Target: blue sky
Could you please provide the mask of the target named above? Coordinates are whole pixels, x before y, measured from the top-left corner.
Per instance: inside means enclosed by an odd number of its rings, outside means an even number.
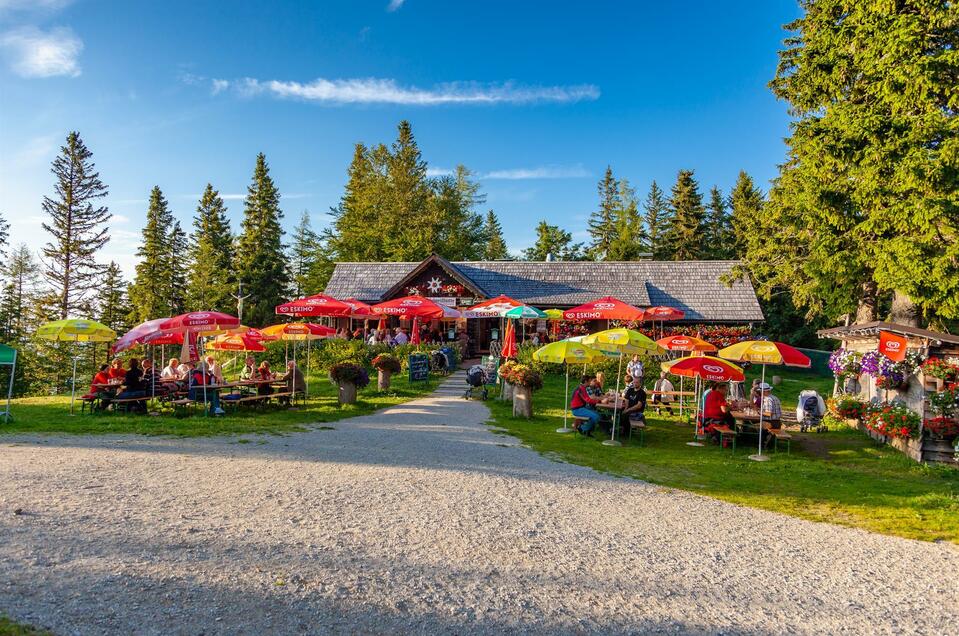
[[[42,196],[53,191],[49,165],[68,130],[80,130],[110,191],[112,241],[100,258],[117,260],[130,274],[151,186],[159,185],[186,227],[208,180],[225,196],[236,229],[256,153],[265,152],[280,191],[288,229],[307,208],[316,227],[326,225],[328,208],[339,200],[354,142],[391,142],[397,121],[409,118],[426,161],[437,171],[462,163],[480,175],[488,205],[501,217],[510,247],[516,252],[532,243],[535,223],[544,218],[585,239],[585,219],[596,203],[596,183],[608,163],[643,195],[654,178],[667,190],[680,168],[693,168],[704,190],[715,184],[727,191],[743,168],[765,185],[783,158],[789,117],[767,88],[784,34],[781,26],[799,15],[795,0],[652,2],[439,2],[386,0],[327,2],[108,2],[104,0],[0,0],[0,209],[11,222],[11,239],[38,249],[46,239],[40,229]]]

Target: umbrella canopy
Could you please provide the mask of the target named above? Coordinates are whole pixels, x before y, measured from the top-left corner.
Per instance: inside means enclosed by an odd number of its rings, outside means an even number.
[[[546,319],[546,313],[533,307],[526,305],[521,305],[508,310],[504,315],[504,317],[514,319]]]
[[[110,349],[111,355],[124,351],[143,343],[146,337],[158,331],[161,325],[167,318],[159,318],[142,323],[134,327],[118,339]]]
[[[330,327],[309,323],[282,323],[269,326],[260,330],[262,334],[268,338],[281,340],[296,341],[313,340],[330,337],[336,334],[336,330]]]
[[[764,365],[768,364],[794,366],[807,368],[811,366],[810,358],[793,347],[783,343],[771,341],[760,341],[754,340],[741,342],[722,349],[718,352],[718,356],[725,359],[743,362],[749,362]]]
[[[505,358],[514,358],[517,354],[517,349],[515,329],[511,321],[508,320],[506,323],[502,346],[500,355]]]
[[[642,321],[645,315],[643,310],[628,304],[612,296],[607,296],[579,306],[564,312],[563,317],[567,320],[611,320]]]
[[[191,312],[168,319],[159,325],[161,331],[175,333],[197,333],[207,335],[221,332],[241,326],[238,318],[224,313],[210,311],[208,312]]]
[[[656,306],[648,308],[645,312],[646,316],[646,320],[662,321],[681,320],[685,315],[684,311],[668,306]]]
[[[672,361],[664,362],[661,366],[662,370],[677,376],[688,377],[698,377],[704,380],[721,382],[730,381],[743,382],[744,378],[743,369],[725,360],[709,356],[691,356]]]
[[[558,309],[548,309],[544,311],[548,320],[555,321],[559,321],[563,320],[563,316],[564,312]]]
[[[655,342],[640,332],[623,328],[616,328],[602,331],[583,337],[582,342],[604,352],[616,355],[625,354],[639,354],[643,355],[664,353],[663,349]]]
[[[37,331],[37,336],[45,340],[83,342],[108,342],[116,339],[116,333],[108,327],[100,323],[91,320],[77,319],[64,319],[47,323],[39,327]]]
[[[713,352],[717,351],[717,347],[709,342],[693,336],[674,335],[662,338],[656,341],[660,346],[669,351],[685,351],[708,352]]]
[[[580,342],[576,342],[568,340],[563,340],[547,344],[534,352],[533,359],[541,362],[575,364],[594,364],[605,359],[603,352]]]
[[[158,345],[182,345],[184,341],[183,333],[178,333],[166,331],[156,331],[145,336],[142,341],[143,344]]]
[[[261,352],[266,351],[261,339],[253,337],[248,334],[236,334],[234,335],[223,335],[219,336],[205,346],[208,349],[226,351]]]
[[[414,317],[412,326],[411,330],[410,341],[409,339],[410,344],[417,345],[421,344],[419,317]]]
[[[294,300],[275,307],[275,313],[284,315],[305,316],[349,317],[355,309],[349,304],[323,294],[318,294],[301,299]]]
[[[372,309],[375,314],[386,315],[394,315],[402,318],[443,319],[453,319],[461,317],[460,312],[444,305],[439,304],[427,298],[416,296],[406,296],[374,305]]]
[[[348,298],[341,301],[351,307],[352,311],[350,315],[355,318],[367,318],[373,314],[372,309],[370,305],[354,298]]]
[[[502,317],[506,312],[515,307],[523,305],[521,302],[504,295],[501,295],[473,305],[470,309],[463,312],[463,316],[467,318],[491,318]]]

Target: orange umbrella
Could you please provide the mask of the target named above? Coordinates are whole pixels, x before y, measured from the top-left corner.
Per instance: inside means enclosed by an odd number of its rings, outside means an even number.
[[[216,338],[211,342],[206,345],[206,349],[225,351],[266,352],[266,349],[261,343],[261,339],[255,337],[248,334],[239,334],[237,335],[223,335]]]
[[[717,347],[706,341],[693,336],[675,335],[658,339],[657,343],[665,349],[671,351],[680,351],[713,352],[717,351]]]

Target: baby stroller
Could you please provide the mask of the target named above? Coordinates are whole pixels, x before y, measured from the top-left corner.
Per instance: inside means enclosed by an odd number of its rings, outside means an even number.
[[[828,429],[823,423],[823,418],[825,414],[825,405],[820,395],[815,390],[803,390],[799,396],[797,406],[797,419],[800,424],[800,430],[804,432],[812,430],[816,430],[816,432],[823,432]]]
[[[469,386],[464,394],[464,399],[472,399],[474,390],[482,388],[482,399],[485,401],[488,397],[488,393],[487,384],[489,379],[485,369],[480,365],[473,365],[467,371],[466,381]]]

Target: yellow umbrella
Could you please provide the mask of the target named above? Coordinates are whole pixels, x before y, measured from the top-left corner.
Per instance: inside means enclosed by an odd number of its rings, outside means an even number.
[[[79,319],[63,319],[44,324],[37,329],[37,336],[43,339],[54,341],[93,342],[109,342],[115,340],[117,336],[115,331],[104,325],[95,321]],[[77,360],[74,355],[71,388],[71,416],[74,412],[76,368]]]
[[[548,309],[543,312],[546,314],[548,320],[563,320],[563,311],[558,309]]]
[[[533,359],[539,361],[566,365],[566,375],[564,413],[564,423],[562,428],[556,429],[557,433],[568,433],[574,431],[567,424],[567,419],[569,395],[568,384],[570,363],[585,364],[600,362],[606,357],[602,352],[582,343],[568,340],[562,340],[545,345],[533,353]]]

